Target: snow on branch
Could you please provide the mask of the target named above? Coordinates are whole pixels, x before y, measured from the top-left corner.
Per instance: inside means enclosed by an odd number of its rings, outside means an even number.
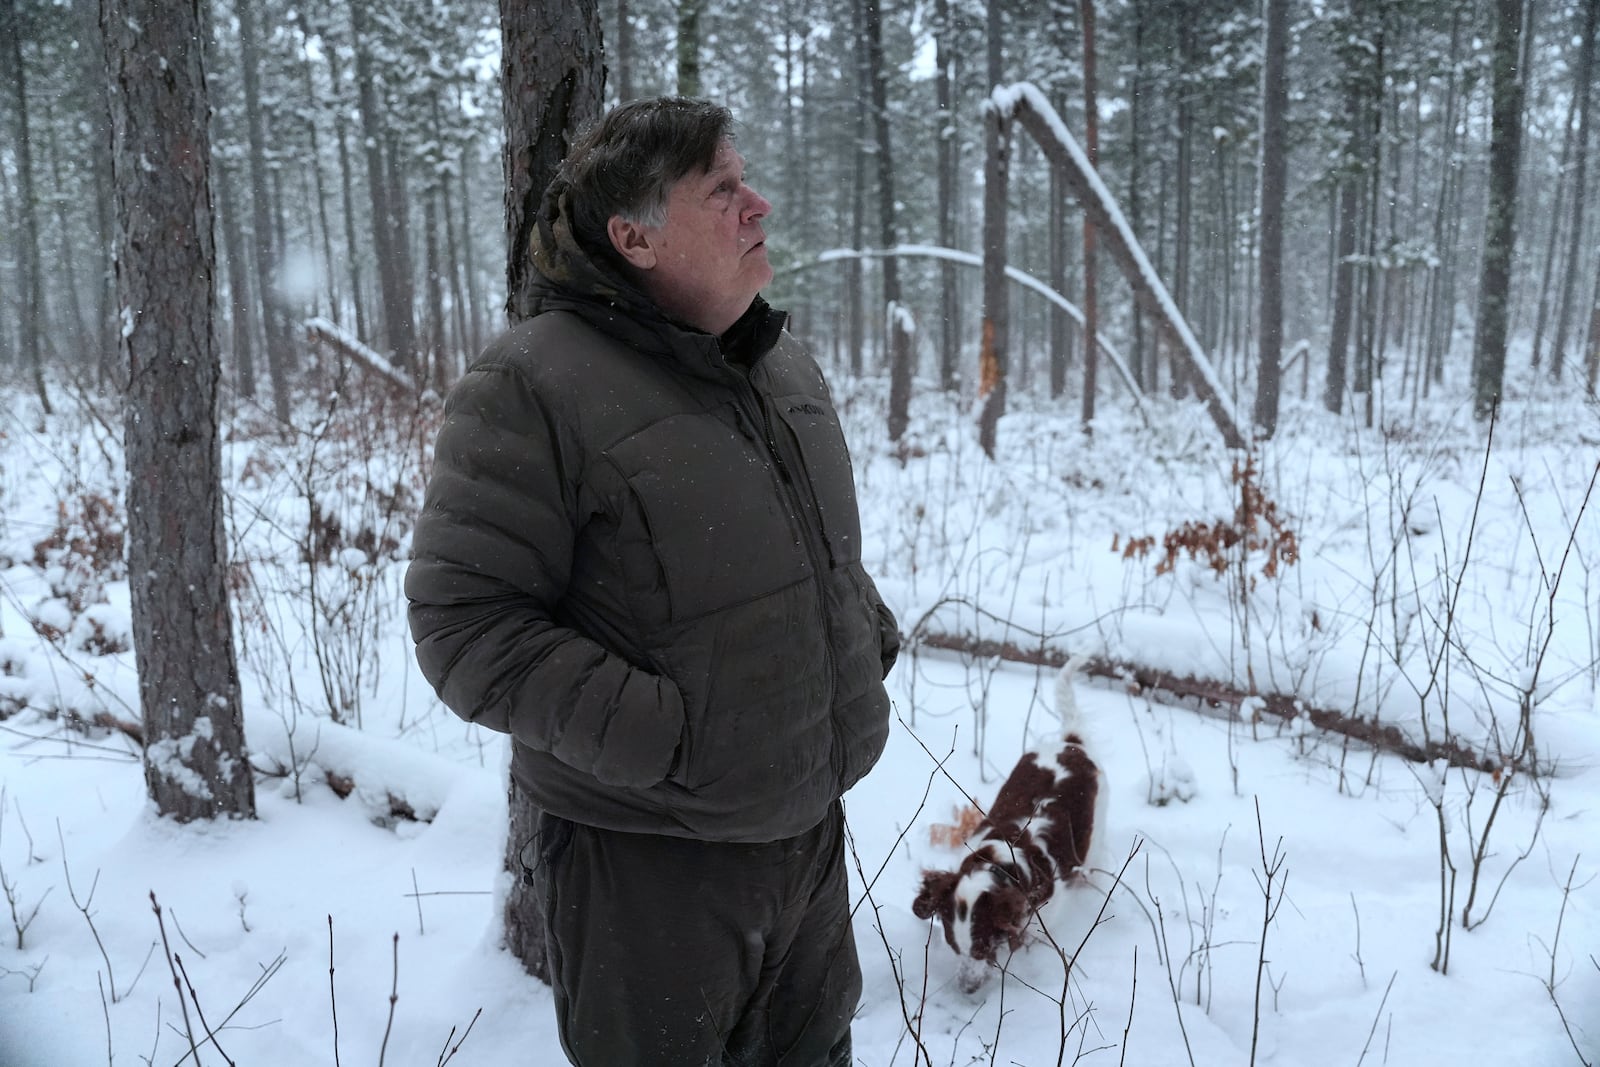
[[[405,390],[414,392],[418,388],[409,375],[394,366],[386,357],[364,344],[357,336],[330,320],[320,316],[308,319],[303,323],[309,343],[325,345],[343,358],[348,358],[369,372],[383,378]]]
[[[1041,90],[1026,82],[995,88],[986,104],[1006,125],[1014,119],[1028,130],[1068,184],[1093,225],[1105,236],[1107,245],[1138,298],[1154,316],[1194,375],[1194,386],[1230,448],[1243,448],[1247,440],[1219,376],[1142,248],[1112,194]]]
[[[933,258],[957,263],[966,266],[982,268],[982,258],[979,254],[940,246],[903,243],[884,249],[859,249],[837,248],[820,252],[814,262],[819,265],[856,259],[907,258]],[[1085,325],[1085,317],[1082,311],[1062,294],[1043,281],[1016,267],[1007,265],[1005,273],[1012,281],[1035,292],[1067,314],[1082,329]],[[1143,393],[1126,362],[1105,336],[1097,332],[1097,345],[1117,371],[1119,379],[1143,415]]]

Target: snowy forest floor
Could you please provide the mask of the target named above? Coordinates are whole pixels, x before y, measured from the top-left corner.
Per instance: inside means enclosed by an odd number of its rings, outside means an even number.
[[[1196,408],[1158,403],[1149,429],[1108,405],[1088,439],[1069,405],[1023,397],[1002,424],[996,462],[979,452],[970,410],[934,395],[918,396],[910,437],[896,449],[884,442],[882,382],[833,381],[856,460],[868,564],[911,640],[890,682],[897,716],[884,760],[846,799],[855,859],[856,930],[867,981],[854,1041],[863,1067],[924,1064],[1589,1064],[1600,1062],[1600,592],[1600,412],[1543,386],[1508,400],[1492,434],[1449,397],[1379,416],[1376,428],[1289,403],[1280,433],[1248,465],[1252,507],[1241,511],[1241,468]],[[247,409],[230,413],[225,456],[247,734],[257,770],[257,821],[181,826],[154,817],[129,733],[138,716],[118,513],[122,467],[114,409],[76,398],[48,418],[21,392],[0,403],[0,972],[0,1065],[562,1063],[547,992],[498,947],[506,745],[442,710],[412,664],[399,587],[435,413],[350,389],[285,436]],[[1021,751],[1053,724],[1050,669],[918,645],[930,634],[1054,653],[1073,651],[1302,702],[1474,752],[1492,772],[1410,762],[1245,703],[1186,707],[1111,678],[1080,679],[1078,697],[1109,785],[1107,871],[1048,906],[1041,936],[973,995],[957,990],[955,956],[910,907],[922,869],[956,862],[940,834],[970,797],[985,805]]]

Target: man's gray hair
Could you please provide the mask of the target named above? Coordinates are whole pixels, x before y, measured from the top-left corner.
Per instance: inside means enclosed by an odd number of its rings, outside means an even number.
[[[569,205],[578,239],[594,248],[610,249],[607,227],[611,217],[617,215],[637,224],[659,226],[665,223],[668,196],[674,184],[689,174],[711,170],[720,146],[733,138],[733,117],[727,108],[707,101],[677,97],[662,97],[628,102],[613,108],[574,142],[560,172],[569,185]]]

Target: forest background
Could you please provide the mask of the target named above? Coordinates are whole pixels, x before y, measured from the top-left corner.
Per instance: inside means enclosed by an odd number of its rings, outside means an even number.
[[[880,572],[906,617],[913,657],[941,646],[960,655],[975,716],[975,752],[951,765],[967,783],[1007,762],[989,751],[988,695],[1010,688],[1001,661],[1058,662],[1073,634],[1100,633],[1092,674],[1222,715],[1235,800],[1241,795],[1238,740],[1270,716],[1338,791],[1395,798],[1378,766],[1347,776],[1349,742],[1309,742],[1310,728],[1396,750],[1415,763],[1413,809],[1438,820],[1438,914],[1432,968],[1448,972],[1452,930],[1483,925],[1478,876],[1505,883],[1540,841],[1546,811],[1567,812],[1542,841],[1552,868],[1573,854],[1587,785],[1551,808],[1559,780],[1591,770],[1596,663],[1587,514],[1600,447],[1592,401],[1600,336],[1591,127],[1597,0],[1438,4],[878,3],[477,5],[432,3],[105,5],[0,0],[9,138],[0,147],[0,370],[5,382],[0,708],[25,796],[41,741],[74,760],[142,760],[157,810],[193,817],[181,759],[214,739],[245,812],[253,777],[300,804],[304,786],[358,799],[402,841],[446,812],[442,774],[385,745],[385,734],[482,764],[486,747],[440,742],[435,706],[418,715],[395,658],[397,583],[441,392],[516,306],[529,168],[515,135],[531,95],[596,84],[604,101],[677,90],[730,103],[754,184],[777,203],[771,292],[830,369],[856,453]],[[199,72],[210,181],[193,323],[220,311],[194,380],[126,372],[152,314],[125,287],[144,284],[126,234],[148,157],[114,158],[136,106],[125,76],[143,54]],[[252,760],[229,762],[211,716],[174,735],[152,729],[150,695],[224,665],[167,643],[165,670],[127,674],[145,576],[173,603],[197,587],[140,562],[164,516],[195,538],[206,509],[134,507],[163,456],[206,425],[223,439],[208,506],[238,624]],[[1556,964],[1570,897],[1584,991],[1593,930],[1578,854],[1564,883],[1545,994],[1526,1014],[1565,1023]],[[31,994],[48,959],[23,950],[42,898],[19,886],[15,828],[0,867],[18,948],[0,979]],[[876,1015],[872,1040],[897,1056],[931,1018],[963,1042],[959,1001],[932,1014],[900,985],[904,1018]],[[24,872],[59,858],[75,906],[68,842],[109,860],[147,833],[86,845],[84,811],[56,854],[27,832],[20,795],[8,809],[27,838]],[[1176,1004],[1191,963],[1207,975],[1220,907],[1215,889],[1182,919],[1201,944],[1179,963],[1162,950]],[[1193,776],[1174,747],[1137,789],[1152,808],[1192,799]],[[572,79],[517,80],[510,43],[549,50]],[[1077,209],[1100,207],[1101,242],[1143,249],[1131,292]],[[1252,1011],[1259,1031],[1276,868],[1260,838],[1266,906]],[[1195,611],[1191,626],[1143,618],[1152,591],[1170,582]],[[1043,143],[999,128],[1038,102],[1062,116]],[[864,839],[897,878],[909,874],[891,825]],[[1279,584],[1302,544],[1321,545],[1321,578]],[[925,664],[895,683],[913,723],[927,705]],[[1555,1046],[1591,1063],[1593,1017],[1583,1013]],[[153,46],[158,14],[193,16],[175,51]],[[1072,566],[1087,541],[1108,541],[1124,564]],[[1329,570],[1345,581],[1337,625],[1319,611]],[[1526,646],[1496,665],[1509,646],[1495,599],[1503,594]],[[971,269],[1003,260],[1024,274],[1018,286]],[[1402,548],[1438,539],[1437,574]],[[886,933],[888,980],[910,981]],[[1248,1011],[1230,1036],[1257,1054]],[[1165,478],[1142,482],[1131,462],[1142,453]],[[1496,509],[1480,544],[1475,494]],[[1027,722],[994,721],[1012,751]],[[1284,403],[1295,433],[1269,449]],[[1087,620],[1061,579],[1090,588]],[[1500,852],[1512,822],[1526,849]],[[1365,559],[1336,547],[1365,535]],[[52,905],[36,934],[60,933]],[[1417,706],[1393,717],[1408,684]]]

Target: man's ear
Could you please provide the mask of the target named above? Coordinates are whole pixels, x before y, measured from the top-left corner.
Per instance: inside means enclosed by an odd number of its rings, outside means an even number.
[[[628,264],[638,270],[649,270],[656,264],[657,252],[650,235],[642,225],[625,219],[620,215],[613,215],[607,223],[607,234],[614,248]]]

